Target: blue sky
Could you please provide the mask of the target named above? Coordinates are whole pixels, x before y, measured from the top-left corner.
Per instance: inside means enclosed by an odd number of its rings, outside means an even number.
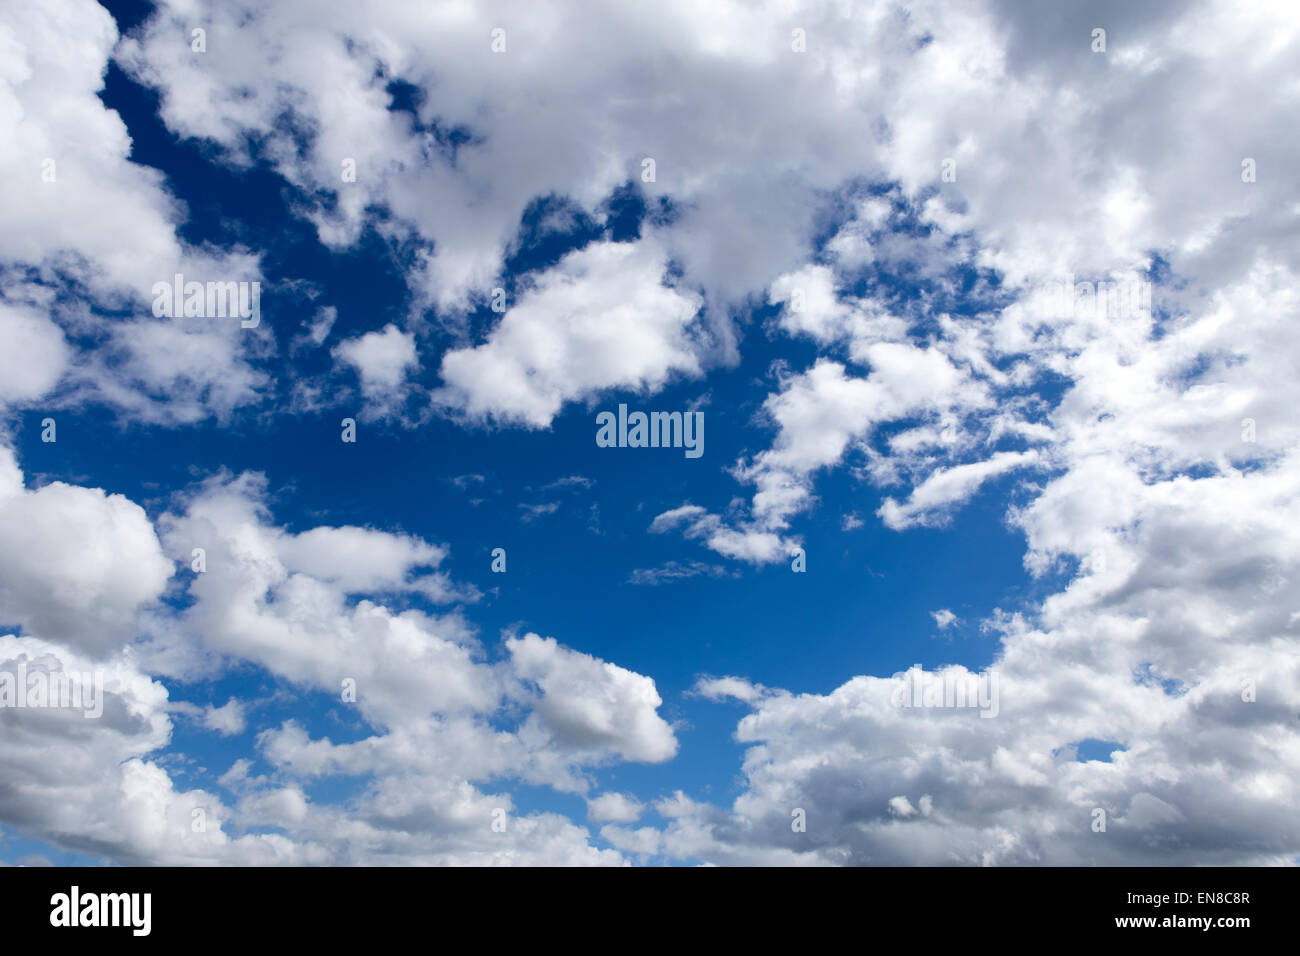
[[[0,859],[7,863],[1234,863],[1295,862],[1300,836],[1287,808],[1295,794],[1295,540],[1284,519],[1300,507],[1293,341],[1282,332],[1296,307],[1295,199],[1277,175],[1297,149],[1272,127],[1286,93],[1238,116],[1212,149],[1177,153],[1123,131],[1159,122],[1186,133],[1219,75],[1168,33],[1179,9],[1099,6],[1112,46],[1099,50],[1086,16],[1055,13],[1045,34],[1006,4],[865,5],[845,22],[830,10],[718,12],[729,28],[680,10],[583,16],[561,3],[522,15],[485,3],[467,12],[313,15],[311,3],[249,10],[67,2],[3,24],[24,68],[5,78],[32,196],[12,208],[0,261],[4,433],[0,488],[0,659],[106,671],[114,705],[91,731],[8,710],[10,795],[0,800]],[[151,285],[175,274],[261,284],[261,324],[151,316]],[[702,412],[705,449],[597,447],[596,413],[618,409]],[[1244,22],[1204,3],[1225,24],[1214,58],[1276,39],[1260,69],[1279,78],[1300,26],[1285,9]],[[1043,313],[1042,291],[1063,277],[1148,293],[1148,311]],[[917,664],[929,679],[998,688],[995,707],[898,706],[901,674]],[[52,36],[76,37],[87,63],[60,74]],[[356,674],[362,702],[340,699],[339,680]],[[510,46],[493,54],[490,31],[504,22]]]

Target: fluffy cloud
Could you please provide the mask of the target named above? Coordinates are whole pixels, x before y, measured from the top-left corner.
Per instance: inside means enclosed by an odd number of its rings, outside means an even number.
[[[22,476],[11,450],[0,446],[0,617],[46,639],[60,641],[87,654],[100,655],[120,647],[135,636],[137,611],[160,597],[174,567],[164,556],[154,529],[142,508],[123,496],[55,481],[34,491],[24,489]]]
[[[89,306],[147,314],[154,284],[180,273],[198,281],[258,280],[258,258],[242,248],[219,251],[188,246],[175,235],[185,212],[166,189],[162,173],[130,161],[131,139],[121,118],[98,98],[118,35],[112,16],[92,0],[63,0],[57,3],[8,11],[0,30],[0,134],[0,174],[16,186],[7,204],[0,253],[0,352],[12,366],[1,373],[0,401],[31,401],[49,393],[67,376],[66,402],[99,401],[133,418],[166,423],[191,422],[212,415],[227,418],[234,408],[251,403],[266,385],[265,375],[251,364],[266,350],[264,333],[239,335],[238,321],[214,331],[211,321],[104,318]],[[98,350],[77,356],[68,346],[65,329],[96,345]],[[74,302],[61,301],[55,292],[75,289]]]
[[[207,728],[215,731],[223,736],[230,736],[242,733],[245,729],[247,724],[246,706],[240,701],[232,698],[224,705],[220,707],[209,706],[204,710],[203,717],[204,724]]]
[[[623,793],[610,791],[588,799],[588,817],[597,821],[609,821],[619,823],[632,823],[640,819],[645,807],[635,798]]]
[[[70,1],[36,7],[11,9],[0,27],[0,41],[5,65],[0,75],[0,121],[5,147],[0,152],[0,168],[7,181],[23,184],[6,203],[6,228],[0,241],[0,259],[68,273],[106,293],[147,295],[152,283],[183,269],[188,254],[173,232],[180,212],[162,185],[162,173],[128,161],[132,143],[122,119],[99,100],[106,64],[119,35],[111,15],[96,3]]]
[[[671,728],[656,712],[662,702],[653,680],[598,659],[560,647],[556,641],[532,634],[506,640],[514,676],[540,690],[540,697],[533,705],[533,715],[520,733],[529,737],[544,733],[559,745],[582,752],[608,751],[630,761],[665,762],[676,754],[678,745]]]
[[[588,832],[555,814],[519,813],[508,793],[491,793],[474,784],[513,777],[581,793],[589,787],[581,766],[624,760],[660,762],[677,753],[674,731],[655,713],[661,702],[652,680],[532,634],[505,641],[506,660],[490,664],[458,615],[440,617],[345,597],[362,593],[454,600],[465,594],[436,569],[447,550],[416,539],[359,528],[316,528],[292,535],[268,523],[263,486],[255,476],[211,479],[162,522],[167,547],[183,558],[204,547],[202,570],[188,579],[189,606],[182,612],[156,612],[133,628],[127,624],[143,601],[157,596],[171,569],[142,510],[122,497],[60,484],[27,493],[10,452],[0,468],[5,508],[23,496],[26,521],[45,513],[47,493],[66,527],[45,527],[44,546],[113,549],[134,559],[128,581],[104,581],[108,566],[88,578],[79,560],[32,561],[33,542],[23,544],[22,591],[6,592],[6,613],[52,637],[0,637],[0,668],[102,674],[106,690],[99,720],[69,710],[0,708],[7,730],[0,758],[7,770],[0,819],[79,851],[129,861],[277,863],[376,862],[619,864],[619,853],[592,847]],[[236,698],[219,707],[170,702],[164,685],[140,671],[139,662],[200,678],[209,666],[202,652],[262,666],[303,691],[335,695],[351,679],[359,713],[377,732],[349,745],[311,738],[294,720],[258,732],[258,748],[276,772],[269,778],[251,778],[246,761],[221,778],[239,797],[232,807],[208,791],[180,791],[152,755],[170,742],[169,711],[192,714],[221,735],[243,734],[254,713]],[[349,811],[311,802],[296,781],[337,773],[374,775],[374,783]],[[634,803],[605,798],[598,819],[624,819]],[[493,730],[485,719],[524,711],[514,731]],[[47,769],[54,765],[81,770],[58,785]],[[147,631],[152,640],[123,649],[122,642]],[[110,624],[123,629],[112,644],[102,642]],[[100,654],[96,659],[69,646],[80,642]],[[74,589],[64,579],[75,571],[83,577]],[[53,600],[62,587],[79,599]],[[249,828],[275,832],[238,837]],[[171,643],[197,644],[181,654]],[[199,810],[205,827],[190,829]]]
[[[1222,556],[1195,552],[1203,568],[1177,570],[1179,603],[1197,589],[1204,596],[1184,610],[1172,607],[1169,573],[1156,580],[1129,573],[1105,588],[1080,583],[1049,602],[1039,628],[1015,618],[1005,621],[1003,648],[992,666],[998,705],[991,720],[973,708],[907,707],[906,678],[857,677],[827,695],[776,693],[753,698],[736,736],[749,746],[744,765],[747,788],[728,811],[697,803],[672,818],[664,836],[671,853],[719,862],[790,862],[906,864],[1127,864],[1136,862],[1252,864],[1289,862],[1299,837],[1289,808],[1296,798],[1295,719],[1287,705],[1300,689],[1300,670],[1281,648],[1292,640],[1288,600],[1265,580],[1224,575],[1243,558],[1233,550]],[[1196,528],[1195,511],[1185,511],[1150,536],[1170,544]],[[1090,738],[1118,742],[1110,761],[1076,757],[1079,743]],[[799,807],[807,814],[806,834],[791,830],[791,813]],[[1093,830],[1098,809],[1106,814],[1106,831]],[[952,678],[972,679],[961,668],[952,668]],[[1295,573],[1294,551],[1284,571]],[[1273,545],[1287,534],[1271,532]]]
[[[829,694],[789,694],[734,677],[702,680],[698,694],[743,702],[744,792],[726,809],[676,794],[654,804],[666,827],[632,829],[623,808],[600,833],[623,853],[731,863],[1256,863],[1294,860],[1297,759],[1295,638],[1300,425],[1296,422],[1297,207],[1286,172],[1300,164],[1291,124],[1300,18],[1290,5],[1120,4],[1035,11],[992,0],[895,6],[714,5],[364,8],[235,4],[207,10],[208,54],[190,51],[191,4],[168,3],[116,50],[120,64],[160,93],[162,121],[240,166],[256,141],[328,246],[351,245],[368,226],[420,249],[407,269],[417,315],[430,303],[449,325],[500,281],[524,212],[538,197],[559,196],[599,225],[612,190],[634,181],[651,212],[635,241],[597,241],[518,282],[516,301],[482,341],[421,362],[414,331],[366,331],[335,349],[379,407],[401,398],[414,367],[440,368],[439,407],[472,420],[546,428],[565,407],[616,388],[648,392],[738,357],[737,307],[764,298],[782,308],[765,330],[813,355],[802,367],[780,366],[762,411],[772,439],[734,464],[748,504],[674,507],[652,521],[738,562],[774,563],[801,541],[797,522],[816,508],[818,476],[842,466],[884,494],[875,515],[895,533],[938,523],[995,476],[1019,476],[1006,516],[1025,535],[1027,572],[1065,579],[1044,601],[985,622],[998,632],[999,715],[896,706],[901,678],[853,677]],[[29,831],[124,861],[622,862],[558,815],[519,813],[497,782],[510,778],[586,794],[591,765],[670,759],[678,746],[653,680],[533,634],[509,638],[493,663],[459,611],[434,614],[405,605],[472,598],[441,573],[442,546],[365,529],[324,527],[293,534],[273,523],[256,478],[221,478],[189,497],[162,525],[170,554],[207,548],[208,570],[184,583],[184,611],[151,610],[172,570],[142,509],[117,495],[58,482],[30,492],[10,455],[0,464],[0,612],[25,633],[0,640],[0,653],[112,668],[115,717],[85,732],[41,714],[6,714],[0,812]],[[101,400],[133,419],[170,424],[229,417],[264,393],[266,340],[228,326],[99,317],[104,306],[136,307],[149,284],[174,272],[255,278],[254,255],[187,249],[161,175],[130,162],[126,128],[96,97],[116,30],[98,6],[70,1],[15,11],[0,30],[0,171],[19,184],[1,239],[0,402]],[[350,677],[371,736],[338,744],[290,721],[257,734],[274,780],[227,774],[240,796],[233,810],[203,792],[181,792],[149,755],[167,743],[165,690],[153,675],[196,675],[215,660],[255,664],[302,693],[331,695]],[[1153,285],[1151,310],[1047,312],[1036,292],[1062,278]],[[354,813],[308,800],[302,780],[331,773],[366,778]],[[94,788],[75,792],[37,759],[51,749]],[[178,836],[196,805],[212,810],[206,838]],[[1115,741],[1110,760],[1078,760],[1084,740]],[[412,112],[394,109],[393,79],[418,87]],[[88,289],[84,306],[56,302],[64,277]],[[121,653],[146,608],[151,642]],[[787,23],[807,29],[808,53],[791,50]],[[489,30],[503,24],[508,49],[492,53]],[[1109,31],[1105,54],[1089,49],[1097,24]],[[498,809],[511,819],[504,836],[488,825]],[[265,825],[284,835],[228,836]]]
[[[555,269],[548,270],[505,316],[484,345],[447,352],[442,361],[442,375],[447,384],[441,400],[473,417],[546,427],[565,403],[612,388],[658,390],[672,373],[699,374],[699,363],[691,326],[701,303],[698,296],[663,284],[667,263],[663,249],[647,239],[637,243],[597,243],[567,256]]]
[[[160,865],[274,864],[279,863],[319,864],[327,858],[307,841],[297,844],[278,834],[233,836],[228,829],[232,813],[214,793],[199,789],[179,790],[165,769],[151,757],[168,743],[172,726],[166,714],[168,690],[137,669],[124,654],[98,660],[36,637],[0,636],[0,674],[22,675],[37,672],[88,675],[87,686],[102,682],[102,715],[87,718],[78,707],[0,708],[0,763],[5,769],[5,781],[0,790],[0,819],[28,834],[93,857],[107,857],[123,864]]]
[[[0,302],[0,372],[0,403],[7,404],[40,398],[52,389],[61,378],[68,365],[70,351],[62,330],[46,316],[33,309]]]
[[[942,630],[946,630],[959,620],[953,611],[948,609],[941,609],[930,613],[937,627]]]
[[[346,340],[334,348],[333,354],[337,360],[351,366],[359,377],[363,396],[372,414],[383,414],[403,398],[407,378],[419,365],[413,334],[401,332],[395,325],[390,324],[379,332],[370,332],[356,338]]]
[[[701,689],[750,703],[736,736],[747,745],[745,792],[727,809],[686,800],[665,808],[668,853],[717,862],[999,864],[1288,863],[1300,837],[1286,809],[1296,798],[1294,701],[1300,678],[1290,646],[1299,620],[1290,583],[1300,575],[1300,541],[1294,533],[1300,474],[1295,421],[1273,403],[1300,400],[1282,366],[1295,360],[1295,342],[1285,331],[1297,284],[1288,269],[1267,258],[1240,280],[1199,295],[1171,288],[1177,318],[1086,310],[1044,321],[1023,301],[984,319],[990,331],[967,341],[992,368],[1023,360],[1070,383],[1038,429],[1005,428],[1004,405],[964,407],[960,431],[945,442],[940,431],[891,437],[864,474],[885,482],[902,474],[922,475],[905,505],[886,499],[880,516],[900,531],[966,495],[993,473],[1033,463],[1048,473],[1007,516],[1026,536],[1025,566],[1034,575],[1065,571],[1067,584],[1022,614],[995,613],[984,625],[1004,635],[989,670],[998,680],[998,715],[988,720],[972,709],[899,707],[903,678],[856,677],[829,694],[756,693],[710,681]],[[987,444],[1009,434],[1040,443],[1029,452],[987,452]],[[1115,742],[1109,760],[1079,757],[1085,741]],[[858,341],[863,327],[846,320],[827,333],[833,341]],[[985,376],[993,393],[1013,397],[1017,375]],[[808,814],[806,834],[790,829],[796,807]],[[831,441],[825,458],[842,458],[840,441]],[[1101,811],[1108,829],[1092,829]]]

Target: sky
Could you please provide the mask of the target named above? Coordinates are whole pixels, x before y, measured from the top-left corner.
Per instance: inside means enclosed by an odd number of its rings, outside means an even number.
[[[1299,9],[1289,2],[773,2],[352,4],[52,1],[0,6],[0,373],[0,862],[9,865],[1294,865],[1300,857],[1300,370]],[[658,448],[600,428],[639,413],[668,421]],[[60,703],[33,695],[31,678],[64,673],[89,692]]]

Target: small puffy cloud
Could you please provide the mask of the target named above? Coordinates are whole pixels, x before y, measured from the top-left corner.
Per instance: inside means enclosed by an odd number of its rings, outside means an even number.
[[[699,375],[698,345],[691,327],[702,302],[697,294],[663,284],[669,265],[663,247],[649,239],[633,243],[598,242],[565,256],[559,264],[537,277],[482,345],[450,351],[442,359],[441,373],[446,386],[439,394],[440,402],[472,418],[546,428],[565,404],[615,388],[653,392],[664,385],[671,374]]]
[[[28,401],[42,397],[56,385],[68,367],[71,351],[60,327],[36,309],[0,301],[0,406],[10,403]]]
[[[634,829],[609,824],[601,828],[600,835],[619,850],[639,856],[652,856],[659,853],[662,845],[662,832],[653,827],[645,827]]]
[[[221,707],[207,706],[203,714],[203,725],[223,736],[232,736],[242,733],[246,726],[246,707],[242,702],[232,697],[226,704]]]
[[[743,678],[732,676],[719,677],[721,678],[700,677],[693,688],[693,693],[711,700],[719,700],[732,699],[751,704],[761,699],[770,692],[762,685],[751,682]]]
[[[295,535],[283,535],[276,540],[276,552],[287,568],[335,584],[350,594],[414,591],[436,601],[448,601],[475,596],[454,587],[446,575],[435,570],[447,556],[447,549],[418,538],[351,526],[313,528]]]
[[[649,527],[651,533],[662,533],[679,528],[687,539],[702,539],[708,547],[727,557],[755,564],[771,563],[785,557],[798,544],[797,539],[787,539],[777,534],[748,525],[737,528],[728,526],[721,516],[707,512],[702,506],[686,504],[657,515]]]
[[[659,763],[674,757],[679,746],[672,729],[656,712],[662,702],[652,679],[559,645],[554,639],[528,634],[523,637],[506,640],[514,676],[537,689],[525,735],[544,733],[561,745],[579,751],[607,752],[635,762]]]
[[[644,812],[644,806],[633,796],[615,791],[609,791],[587,799],[588,817],[593,820],[601,822],[628,823],[636,822]]]
[[[403,400],[410,373],[419,367],[414,335],[389,324],[381,331],[372,331],[344,341],[334,347],[332,354],[336,360],[352,367],[359,377],[363,399],[377,406],[370,413],[381,415]]]

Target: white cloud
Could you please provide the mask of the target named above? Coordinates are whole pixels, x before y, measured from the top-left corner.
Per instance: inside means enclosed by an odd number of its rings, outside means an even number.
[[[246,709],[244,703],[232,697],[226,704],[220,707],[209,706],[204,709],[203,719],[206,727],[215,731],[223,736],[230,736],[242,733],[246,726]]]
[[[628,583],[645,586],[658,586],[668,583],[702,576],[713,577],[722,577],[727,575],[726,569],[718,565],[714,565],[699,561],[694,561],[686,564],[671,560],[658,567],[634,569],[628,577]]]
[[[340,343],[333,351],[335,359],[354,368],[360,379],[362,395],[367,403],[366,411],[381,417],[403,400],[410,375],[419,367],[414,335],[400,330],[390,323],[381,331],[372,331]]]
[[[162,173],[130,161],[132,143],[122,118],[99,98],[109,57],[119,37],[112,16],[92,0],[61,1],[9,10],[0,31],[0,174],[11,185],[0,233],[0,265],[6,266],[0,293],[12,301],[0,303],[0,352],[12,367],[0,368],[0,401],[30,401],[47,395],[66,377],[70,388],[67,402],[96,401],[151,422],[189,422],[251,403],[266,382],[249,364],[265,349],[265,333],[212,331],[210,321],[104,318],[86,307],[90,304],[147,315],[153,284],[180,273],[198,281],[258,280],[258,258],[242,249],[214,250],[188,247],[175,234],[186,213],[166,189]],[[76,355],[63,332],[71,326],[81,340],[93,339],[104,353]]]
[[[0,636],[0,672],[19,673],[19,666],[94,675],[103,681],[102,716],[87,718],[76,708],[0,708],[0,766],[4,766],[6,784],[0,796],[0,819],[24,833],[77,852],[130,865],[300,864],[317,866],[326,859],[309,841],[297,844],[277,834],[235,836],[230,828],[231,812],[215,794],[198,789],[179,791],[165,769],[149,757],[168,743],[172,727],[166,715],[167,689],[135,668],[126,655],[94,659],[62,646],[35,637]],[[195,828],[196,811],[202,811],[203,828]]]
[[[107,60],[118,38],[113,18],[104,8],[87,0],[62,0],[56,3],[8,10],[0,29],[3,66],[0,78],[0,169],[6,181],[15,184],[5,207],[5,228],[0,235],[0,260],[67,272],[106,294],[147,296],[152,283],[204,261],[204,255],[192,259],[173,233],[181,212],[164,188],[161,172],[130,162],[131,139],[120,116],[99,99]]]
[[[790,539],[750,526],[737,529],[727,526],[721,517],[707,512],[700,506],[687,504],[660,514],[653,520],[649,530],[653,533],[661,533],[681,527],[686,538],[704,540],[708,547],[727,557],[758,564],[779,560],[799,544],[797,539]]]
[[[22,402],[39,398],[47,393],[58,383],[69,363],[70,350],[62,330],[53,322],[36,310],[0,301],[0,403]]]
[[[21,473],[11,450],[0,446],[0,619],[19,624],[29,633],[97,656],[115,650],[134,637],[138,610],[159,598],[174,568],[164,556],[152,525],[142,508],[123,496],[55,481],[34,491],[25,490]]]
[[[441,603],[474,596],[474,591],[454,586],[445,574],[435,570],[448,555],[447,547],[430,544],[418,538],[351,526],[313,528],[295,535],[279,535],[274,545],[276,553],[291,572],[301,572],[335,585],[351,594],[398,591],[414,591]]]
[[[310,864],[382,860],[390,862],[619,864],[620,854],[591,846],[589,832],[554,814],[518,814],[508,794],[485,792],[473,783],[511,777],[581,793],[590,787],[580,767],[620,760],[661,762],[677,753],[674,731],[655,713],[661,702],[651,679],[531,634],[506,641],[507,660],[488,664],[462,620],[344,600],[357,590],[444,596],[459,589],[434,572],[446,549],[412,538],[356,528],[314,528],[295,535],[271,525],[260,481],[247,476],[209,480],[162,521],[167,547],[188,558],[195,541],[205,548],[205,569],[187,580],[192,603],[185,611],[155,611],[145,623],[154,642],[196,641],[190,653],[160,652],[148,642],[121,647],[135,631],[126,631],[96,659],[37,637],[0,637],[0,663],[20,661],[107,674],[104,718],[81,725],[81,713],[0,708],[0,721],[9,724],[0,753],[9,786],[0,802],[0,819],[69,848],[128,862]],[[240,762],[220,779],[240,795],[233,808],[203,791],[178,792],[167,772],[149,758],[170,740],[169,710],[189,714],[224,737],[248,730],[253,709],[234,697],[221,707],[168,704],[166,688],[135,669],[141,661],[169,666],[178,676],[203,677],[201,648],[263,667],[300,689],[337,696],[344,677],[356,680],[356,706],[377,732],[348,745],[313,738],[292,721],[258,731],[257,747],[276,773],[255,779]],[[119,531],[147,532],[161,567],[168,568],[142,510],[119,496],[58,484],[27,493],[11,453],[0,459],[0,504],[61,489],[61,514],[75,516],[91,504],[119,513],[116,526],[73,521],[82,531],[81,548],[94,555],[110,544],[133,560],[137,590],[148,555],[134,555]],[[4,613],[29,618],[63,641],[83,642],[91,624],[112,623],[114,610],[91,588],[85,603],[64,602],[53,627],[31,603],[52,590],[38,563],[24,572],[23,606],[11,603]],[[297,780],[341,772],[376,775],[375,789],[345,808],[309,801]],[[631,797],[610,794],[593,805],[622,820],[635,804]],[[121,581],[112,593],[123,616],[134,610],[130,589]],[[493,730],[484,719],[493,714],[514,715],[517,730]],[[79,790],[44,782],[52,765]],[[507,838],[492,827],[498,811],[508,814]],[[205,830],[190,830],[196,809],[204,812]],[[47,530],[46,545],[68,537]],[[275,832],[239,836],[251,827]]]
[[[601,828],[600,835],[619,850],[643,857],[656,855],[660,850],[662,839],[662,833],[653,827],[645,827],[634,829],[609,824]]]
[[[668,264],[663,249],[651,240],[634,243],[597,243],[566,256],[558,266],[539,275],[533,288],[522,294],[483,345],[447,352],[442,361],[442,376],[447,384],[439,399],[473,417],[546,428],[565,402],[583,399],[609,389],[658,390],[672,373],[698,375],[700,368],[691,326],[701,301],[695,294],[662,284]]]
[[[634,796],[614,791],[609,791],[587,799],[589,819],[602,822],[633,823],[639,819],[644,811],[642,804]]]
[[[743,678],[732,676],[717,678],[702,677],[698,679],[693,689],[696,694],[711,700],[733,699],[746,703],[753,703],[763,698],[767,693],[767,688],[760,684],[755,684]]]
[[[528,634],[523,637],[506,640],[514,676],[541,691],[532,704],[533,712],[521,733],[527,738],[545,735],[560,746],[583,752],[610,752],[626,760],[658,763],[674,757],[679,746],[671,728],[656,712],[662,702],[651,679],[581,653],[560,647],[554,639]]]
[[[1008,471],[1036,462],[1039,454],[1032,450],[1025,452],[999,452],[986,461],[974,462],[936,470],[913,490],[907,501],[902,505],[888,497],[877,512],[887,527],[898,531],[914,525],[929,525],[943,522],[951,505],[968,500],[983,483]]]
[[[258,141],[327,245],[348,246],[369,226],[424,249],[407,271],[416,315],[433,302],[447,322],[497,284],[524,209],[539,196],[570,197],[588,215],[652,155],[659,175],[642,190],[674,210],[632,243],[597,242],[532,277],[484,342],[443,355],[440,403],[472,419],[546,428],[565,407],[615,388],[648,392],[738,356],[733,307],[749,298],[785,304],[770,330],[817,350],[807,368],[783,370],[763,409],[775,436],[734,470],[753,493],[747,508],[683,505],[653,519],[730,558],[757,564],[785,559],[825,471],[846,465],[878,487],[906,486],[878,512],[896,530],[939,522],[994,474],[1042,466],[1008,509],[1032,574],[1064,570],[1069,582],[1021,615],[994,614],[1004,704],[998,718],[893,708],[894,679],[855,676],[827,695],[769,691],[738,677],[702,681],[699,693],[746,701],[744,792],[725,810],[677,794],[656,804],[666,829],[605,827],[604,838],[627,853],[735,863],[1289,863],[1297,851],[1294,629],[1300,427],[1296,422],[1297,212],[1288,171],[1300,165],[1291,119],[1300,21],[1292,5],[1126,5],[1109,8],[1110,52],[1087,49],[1094,12],[989,1],[888,6],[552,5],[528,9],[232,4],[208,10],[210,54],[188,51],[189,3],[168,4],[120,49],[120,63],[162,94],[161,117],[174,132],[215,142],[234,164]],[[208,547],[210,569],[187,583],[194,604],[178,616],[154,608],[136,660],[120,653],[171,574],[144,510],[118,495],[56,483],[31,492],[8,454],[0,458],[0,608],[26,635],[0,639],[5,654],[105,661],[119,687],[114,718],[79,736],[41,714],[2,714],[0,816],[30,832],[127,862],[623,862],[558,815],[520,815],[491,782],[508,776],[586,793],[585,767],[616,759],[666,761],[678,748],[652,680],[533,634],[507,641],[507,660],[488,665],[463,618],[401,609],[399,598],[463,595],[439,569],[441,546],[352,527],[290,533],[272,523],[256,481],[229,478],[206,486],[165,523],[173,555]],[[267,392],[267,339],[225,327],[98,317],[99,306],[138,307],[150,284],[175,272],[255,279],[253,254],[188,250],[174,233],[183,216],[157,172],[130,162],[127,129],[97,96],[116,31],[97,5],[69,0],[17,8],[0,28],[0,165],[13,189],[1,233],[0,402],[101,401],[134,419],[171,425],[232,416]],[[255,663],[304,691],[336,694],[341,677],[356,677],[374,736],[339,745],[290,723],[260,731],[260,752],[286,778],[340,772],[377,774],[354,814],[307,800],[297,782],[226,778],[246,789],[234,811],[202,791],[183,793],[148,755],[166,744],[165,689],[137,667],[192,673],[213,654]],[[1144,281],[1159,254],[1153,315],[1045,317],[1031,294],[1054,277]],[[413,333],[389,326],[338,348],[380,405],[400,397],[418,360]],[[946,314],[935,300],[958,286],[955,269],[1017,301],[975,314]],[[389,78],[420,86],[419,126],[390,109]],[[842,198],[852,212],[813,262],[823,203]],[[1124,744],[1111,761],[1074,761],[1071,748],[1090,737]],[[793,56],[776,21],[807,24],[809,53]],[[879,287],[857,294],[874,272],[910,286],[906,303]],[[506,15],[511,51],[493,60],[487,30]],[[429,124],[473,133],[453,159]],[[524,715],[514,731],[487,725],[505,701]],[[61,275],[88,289],[86,302],[56,302]],[[185,835],[195,805],[212,808],[207,837]],[[835,195],[859,181],[894,184],[885,196]],[[493,810],[511,810],[510,838],[490,843]],[[1097,806],[1114,821],[1104,836],[1087,826]],[[792,807],[809,810],[807,834],[789,829]],[[1258,701],[1241,699],[1243,674],[1259,683]],[[287,834],[235,836],[236,822]],[[957,160],[956,182],[938,181],[943,159]],[[1258,182],[1240,180],[1245,157],[1258,161]],[[45,158],[57,161],[57,181],[39,180]],[[338,175],[347,158],[358,160],[355,184]]]

